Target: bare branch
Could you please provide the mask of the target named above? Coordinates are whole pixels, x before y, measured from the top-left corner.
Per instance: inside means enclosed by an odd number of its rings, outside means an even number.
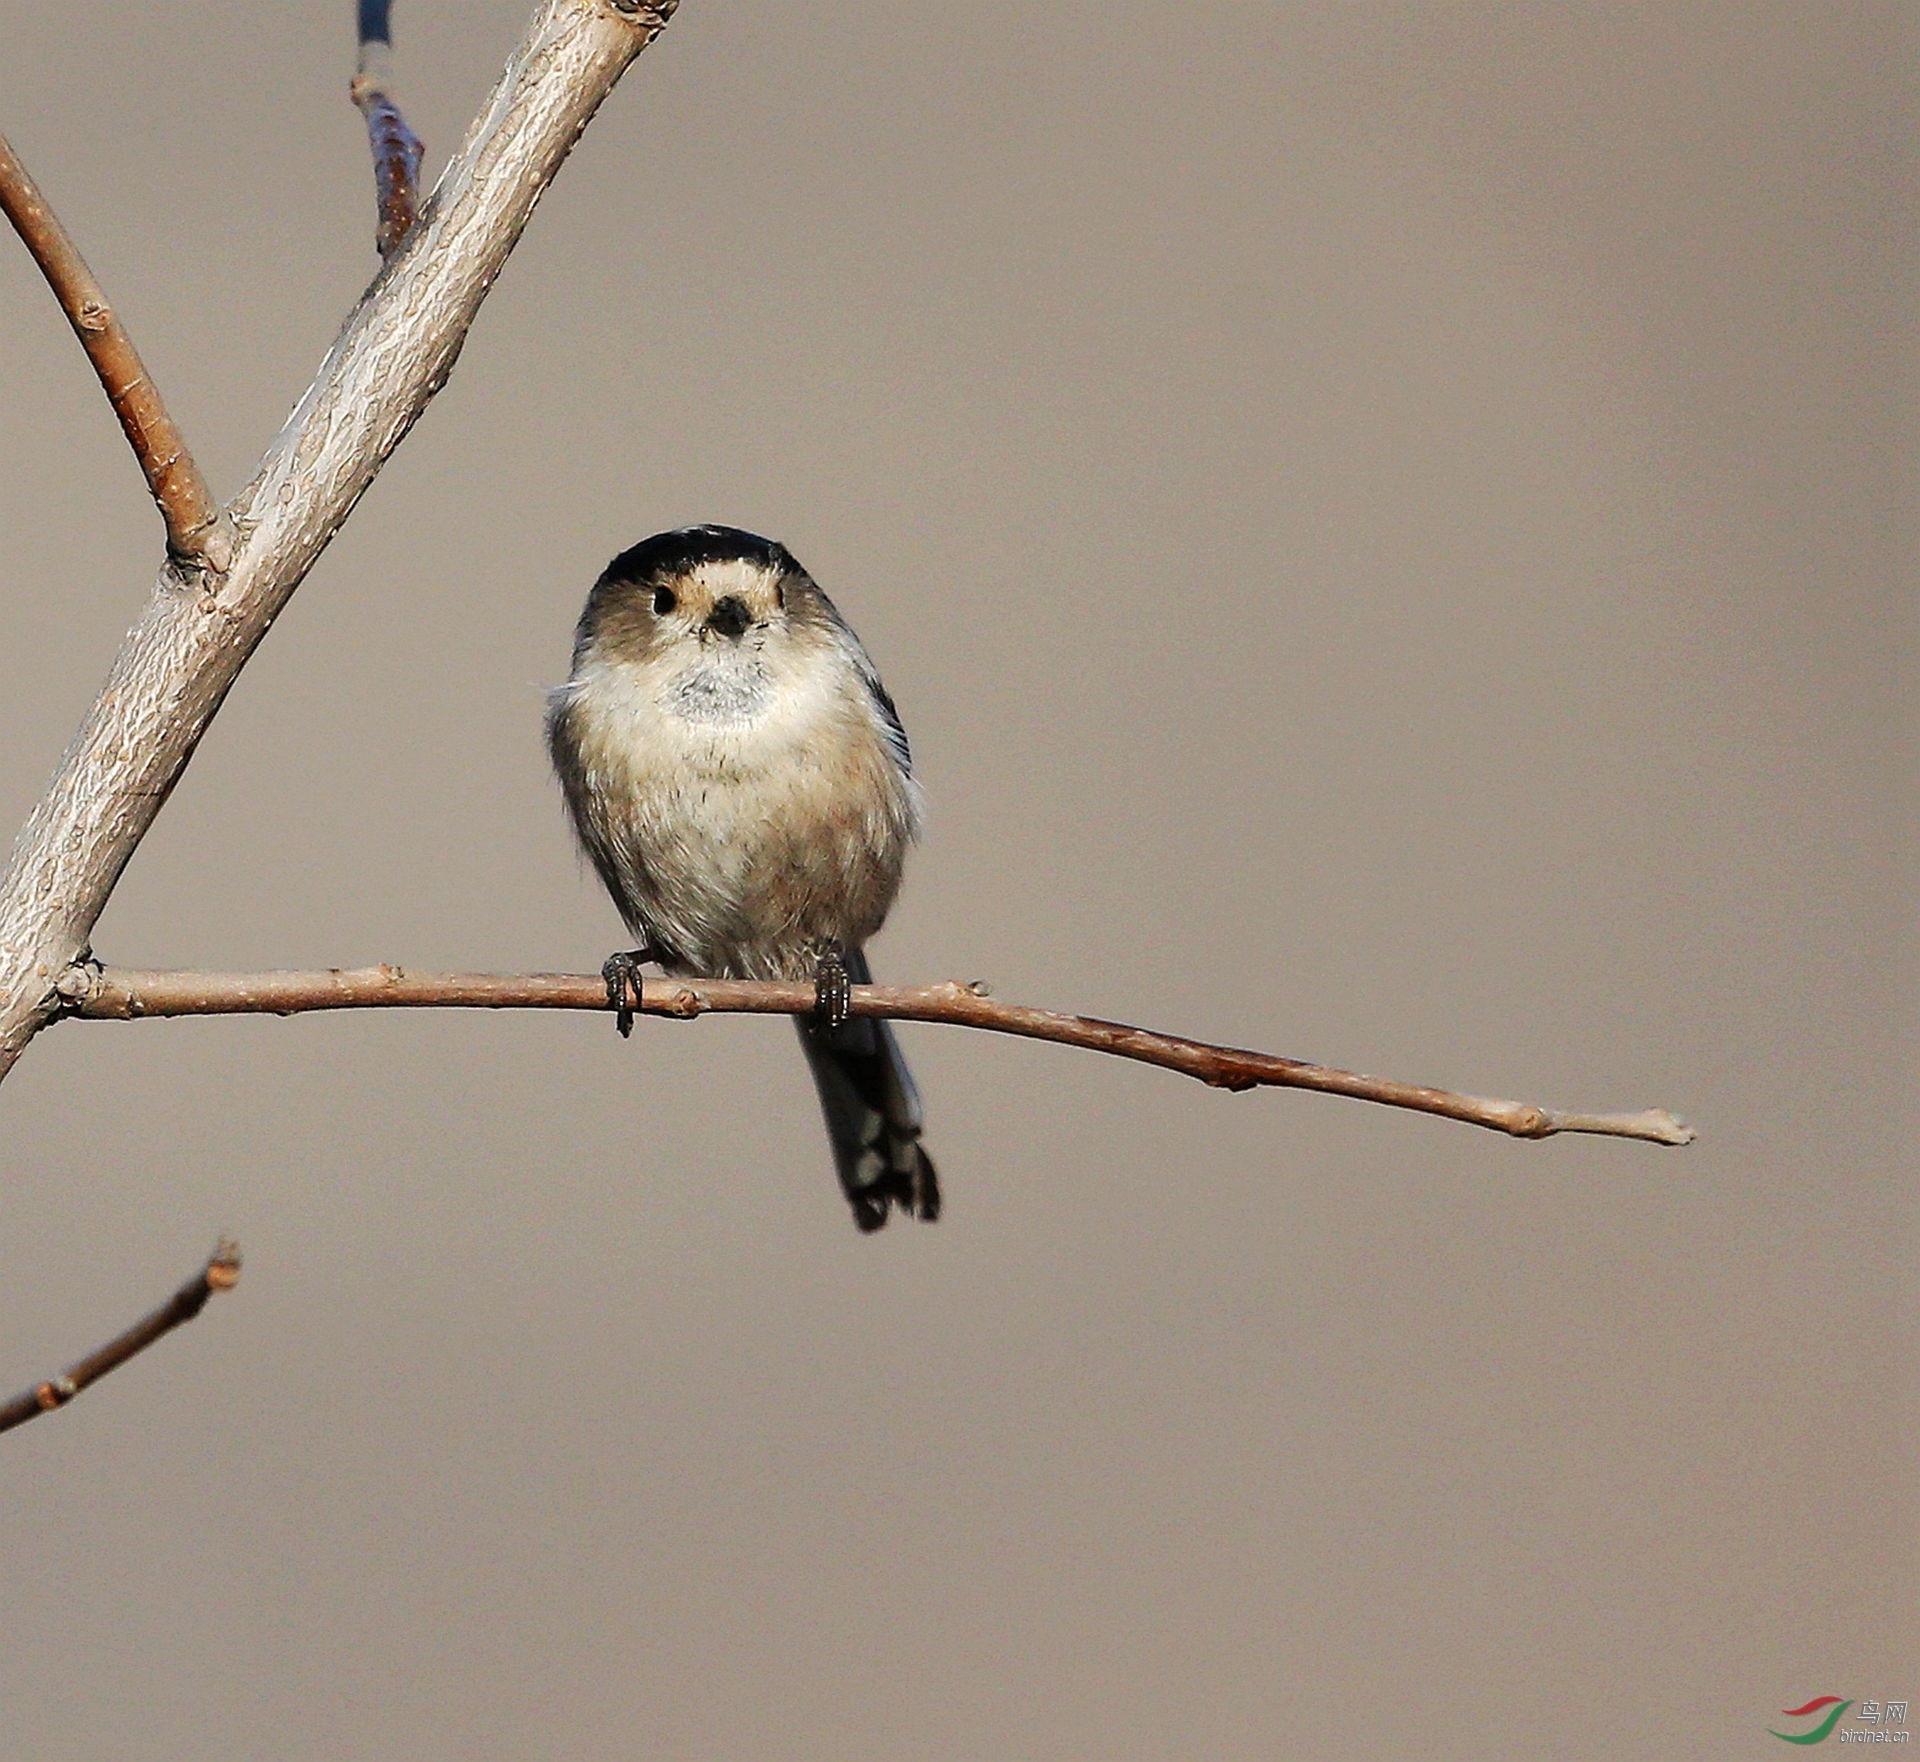
[[[1267,1086],[1315,1090],[1454,1119],[1523,1138],[1543,1138],[1565,1132],[1612,1135],[1671,1145],[1689,1144],[1696,1134],[1662,1108],[1631,1114],[1573,1114],[1510,1101],[1468,1096],[1249,1050],[1214,1045],[1117,1023],[996,1002],[978,985],[950,982],[917,988],[852,986],[851,1014],[951,1024],[1080,1047],[1167,1068],[1232,1091]],[[261,1013],[286,1015],[316,1010],[437,1007],[609,1010],[608,984],[602,976],[415,973],[394,966],[237,974],[103,968],[90,964],[69,969],[58,986],[69,1014],[98,1019]],[[686,1019],[709,1013],[808,1014],[816,1007],[813,984],[669,978],[644,980],[639,1010],[646,1014]]]
[[[424,146],[405,121],[392,94],[392,55],[388,0],[359,0],[359,53],[356,73],[350,84],[350,97],[365,117],[374,164],[378,218],[376,246],[383,259],[392,255],[413,225],[416,218],[418,175]]]
[[[0,1077],[59,1006],[54,984],[82,953],[113,886],[181,774],[242,666],[383,463],[448,376],[473,318],[549,181],[619,75],[662,29],[677,0],[542,0],[498,84],[422,212],[408,247],[389,261],[353,315],[253,479],[229,509],[239,540],[227,572],[193,581],[165,572],[46,792],[19,837],[0,894]]]
[[[78,1393],[173,1330],[197,1316],[212,1293],[232,1289],[237,1283],[242,1263],[237,1243],[223,1237],[202,1270],[180,1287],[168,1301],[101,1348],[57,1376],[0,1405],[0,1431],[8,1430],[70,1402]]]
[[[126,330],[53,210],[5,139],[0,136],[0,206],[32,254],[93,365],[165,521],[169,551],[186,562],[207,558],[216,567],[224,566],[230,536],[221,530],[221,513]]]

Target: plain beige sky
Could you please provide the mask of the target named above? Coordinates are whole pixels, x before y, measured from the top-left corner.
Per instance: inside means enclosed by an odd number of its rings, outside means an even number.
[[[67,1411],[0,1443],[4,1746],[37,1762],[235,1758],[1735,1758],[1773,1753],[1780,1711],[1820,1694],[1920,1700],[1914,1545],[1911,876],[1910,564],[1894,441],[1910,433],[1913,52],[1897,5],[686,4],[562,172],[436,402],[251,665],[99,927],[99,951],[126,964],[594,967],[620,933],[570,848],[538,728],[584,589],[611,554],[660,526],[717,518],[784,538],[864,633],[913,734],[933,823],[875,964],[894,978],[987,977],[1002,995],[1555,1106],[1673,1106],[1704,1133],[1687,1152],[1595,1140],[1533,1144],[1309,1095],[1224,1095],[1111,1059],[910,1027],[950,1206],[938,1228],[852,1232],[787,1026],[468,1016],[65,1026],[36,1044],[1,1093],[0,1385],[42,1376],[172,1287],[224,1227],[248,1250],[240,1293]],[[374,267],[346,2],[72,9],[7,4],[0,123],[65,214],[220,488],[241,482]],[[19,249],[0,249],[0,822],[22,819],[152,579],[159,528],[80,356]],[[401,87],[436,171],[519,30],[520,0],[399,9]]]

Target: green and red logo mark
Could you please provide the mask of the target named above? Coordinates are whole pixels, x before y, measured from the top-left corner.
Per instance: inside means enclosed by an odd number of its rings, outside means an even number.
[[[1798,1745],[1811,1745],[1820,1743],[1829,1737],[1838,1721],[1852,1702],[1833,1695],[1826,1695],[1812,1699],[1799,1708],[1783,1710],[1784,1716],[1791,1718],[1802,1718],[1830,1708],[1825,1717],[1813,1728],[1801,1734],[1787,1734],[1769,1730],[1771,1734],[1787,1742]]]

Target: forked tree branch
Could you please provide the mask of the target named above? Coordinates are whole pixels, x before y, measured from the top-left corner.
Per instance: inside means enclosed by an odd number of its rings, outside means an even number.
[[[1215,1045],[1117,1023],[997,1002],[981,986],[951,982],[916,988],[853,986],[850,1007],[854,1015],[958,1025],[1085,1048],[1168,1068],[1217,1087],[1238,1090],[1263,1086],[1309,1089],[1436,1115],[1527,1139],[1582,1132],[1674,1145],[1690,1143],[1696,1134],[1662,1108],[1629,1114],[1582,1114],[1474,1096],[1331,1068],[1261,1052]],[[70,968],[59,984],[68,1014],[99,1019],[262,1013],[285,1015],[317,1010],[439,1007],[607,1010],[612,1007],[604,977],[566,974],[517,975],[418,973],[391,966],[346,970],[214,973],[103,968],[91,963]],[[709,1013],[809,1014],[816,1006],[813,984],[668,978],[642,982],[640,1013],[686,1019]]]
[[[238,539],[222,570],[164,571],[139,622],[126,638],[100,694],[17,842],[0,891],[0,1078],[60,1006],[54,984],[83,952],[100,911],[245,662],[374,476],[449,374],[478,307],[506,261],[540,195],[620,74],[662,29],[678,0],[542,0],[502,77],[406,239],[345,325],[320,372],[229,512]]]
[[[357,70],[350,84],[350,96],[365,118],[374,164],[378,220],[375,245],[383,259],[392,255],[416,220],[418,175],[423,145],[407,124],[392,93],[392,54],[389,0],[358,0],[359,46]]]
[[[176,1328],[197,1317],[212,1293],[232,1289],[237,1283],[242,1265],[238,1245],[223,1237],[202,1270],[180,1287],[172,1298],[104,1346],[58,1375],[0,1404],[0,1433],[69,1403],[79,1392]]]
[[[88,356],[140,466],[164,520],[170,553],[185,563],[206,559],[216,568],[225,566],[231,551],[230,534],[223,530],[220,510],[145,367],[132,340],[58,218],[4,137],[0,137],[0,206],[37,263]]]
[[[188,538],[230,519],[236,541],[230,555],[203,544],[195,568],[170,563],[56,776],[19,838],[0,893],[0,1079],[40,1028],[62,1013],[99,1017],[404,1006],[609,1008],[604,981],[584,976],[409,975],[399,970],[239,975],[107,973],[85,961],[87,939],[110,892],[248,657],[384,461],[449,374],[470,323],[547,183],[623,69],[662,29],[678,0],[543,0],[499,84],[414,226],[385,237],[388,184],[382,183],[383,248],[392,254],[250,484],[212,527],[183,527]],[[948,984],[912,990],[856,987],[855,1013],[957,1024],[1076,1045],[1167,1067],[1220,1087],[1280,1086],[1322,1090],[1464,1121],[1525,1138],[1584,1131],[1681,1145],[1694,1135],[1661,1109],[1633,1115],[1584,1115],[1462,1095],[1096,1020],[998,1004],[976,987]],[[0,168],[12,215],[100,365],[88,321],[125,353],[130,375],[103,378],[155,483],[180,483],[185,446],[143,450],[150,386],[78,257],[10,152]],[[813,986],[672,980],[645,982],[642,1010],[681,1018],[712,1011],[806,1014],[816,1006]],[[362,13],[363,51],[385,41],[385,5],[369,0]],[[355,96],[375,126],[374,96],[390,101],[379,68]]]

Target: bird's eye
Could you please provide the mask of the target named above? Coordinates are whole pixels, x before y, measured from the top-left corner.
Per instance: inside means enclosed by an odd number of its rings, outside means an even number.
[[[672,590],[664,586],[657,586],[654,591],[652,599],[652,610],[658,616],[663,616],[672,612],[677,604],[677,597]]]
[[[785,611],[785,599],[784,582],[776,582],[774,597],[776,610]]]

